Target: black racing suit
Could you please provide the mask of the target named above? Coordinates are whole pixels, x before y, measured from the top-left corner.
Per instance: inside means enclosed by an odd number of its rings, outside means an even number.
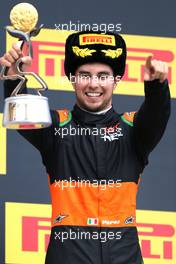
[[[145,101],[136,113],[119,114],[112,108],[104,114],[97,115],[81,110],[76,104],[71,112],[65,110],[61,111],[51,110],[52,124],[49,128],[34,130],[18,130],[19,133],[39,150],[50,180],[50,185],[52,205],[52,227],[50,241],[47,252],[45,264],[139,264],[143,263],[137,234],[135,213],[136,209],[136,196],[140,175],[148,161],[148,155],[160,140],[166,127],[170,112],[170,95],[167,81],[161,84],[158,80],[145,82]],[[14,81],[5,81],[5,96],[8,96],[14,87]]]

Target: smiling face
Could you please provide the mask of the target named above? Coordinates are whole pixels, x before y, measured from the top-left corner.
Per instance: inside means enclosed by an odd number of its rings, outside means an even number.
[[[75,73],[75,77],[71,79],[73,87],[75,90],[76,95],[77,105],[86,110],[94,112],[104,110],[111,106],[112,102],[112,94],[117,82],[114,77],[111,67],[105,64],[99,63],[88,63],[78,67]]]

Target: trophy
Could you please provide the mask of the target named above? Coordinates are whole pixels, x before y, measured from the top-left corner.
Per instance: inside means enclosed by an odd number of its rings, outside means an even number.
[[[48,98],[41,95],[41,92],[48,89],[47,85],[44,81],[40,76],[33,72],[25,72],[21,70],[22,61],[20,57],[15,64],[15,70],[16,74],[7,76],[8,67],[4,66],[0,73],[0,79],[4,80],[8,79],[15,80],[19,79],[19,82],[9,97],[5,99],[4,111],[3,120],[3,126],[9,129],[32,129],[43,128],[51,125],[51,118],[49,109]],[[28,56],[33,56],[32,44],[30,38],[38,35],[43,25],[37,28],[36,26],[38,19],[38,13],[36,9],[33,5],[26,3],[20,3],[13,7],[10,13],[10,18],[12,27],[6,27],[7,32],[12,36],[17,38],[24,44],[28,46]],[[32,76],[40,83],[41,87],[42,88],[36,89],[37,95],[33,94],[22,94],[21,92],[23,88],[25,80],[27,75]]]

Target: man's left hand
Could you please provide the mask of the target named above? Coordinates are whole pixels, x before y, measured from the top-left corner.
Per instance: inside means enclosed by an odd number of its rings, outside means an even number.
[[[159,60],[152,60],[152,58],[153,57],[149,56],[146,61],[146,64],[144,70],[144,80],[147,81],[151,81],[159,78],[160,82],[164,82],[167,78],[168,74],[168,67],[167,63]]]

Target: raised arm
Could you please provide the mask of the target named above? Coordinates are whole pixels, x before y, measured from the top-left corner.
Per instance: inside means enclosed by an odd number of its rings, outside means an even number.
[[[144,80],[145,98],[144,102],[137,113],[134,119],[134,131],[136,143],[136,147],[139,154],[142,158],[145,164],[147,163],[147,158],[149,154],[157,144],[160,140],[165,130],[170,114],[170,95],[168,83],[167,79],[168,69],[167,64],[161,61],[154,60],[150,57],[148,57],[145,67]]]
[[[22,68],[23,71],[26,71],[29,66],[30,66],[32,62],[32,58],[28,56],[24,56],[23,53],[20,48],[17,44],[13,44],[12,48],[0,58],[0,65],[8,67],[7,75],[11,75],[16,74],[15,68],[15,64],[18,59],[21,58],[23,63]],[[48,136],[51,132],[51,128],[42,128],[44,129],[24,130],[18,130],[19,133],[33,145],[41,152],[46,151],[44,150],[49,148],[52,144],[52,142],[53,136]],[[4,83],[4,96],[5,98],[10,96],[12,92],[17,85],[19,81],[20,80],[6,80]],[[55,119],[57,119],[57,115],[55,111],[51,111],[51,115],[53,124],[54,124],[59,121]],[[26,83],[24,83],[24,88],[21,92],[23,93],[27,93]]]

